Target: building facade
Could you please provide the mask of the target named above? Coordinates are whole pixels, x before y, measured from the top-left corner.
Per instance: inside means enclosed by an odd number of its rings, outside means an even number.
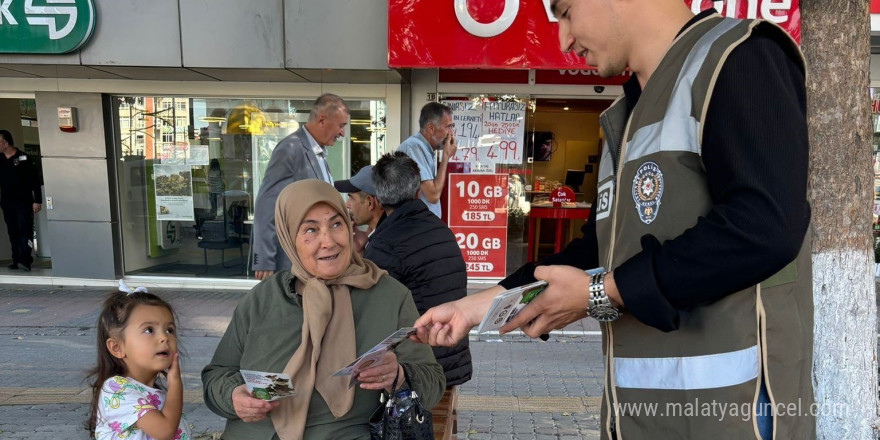
[[[17,43],[0,48],[0,127],[11,131],[18,147],[40,162],[44,186],[44,208],[37,217],[35,270],[30,273],[0,270],[0,283],[40,282],[68,284],[74,281],[145,277],[194,285],[253,284],[249,261],[249,238],[254,199],[274,144],[306,122],[312,101],[326,91],[342,96],[352,109],[349,131],[328,153],[333,178],[347,178],[418,130],[418,110],[428,101],[444,101],[456,110],[456,137],[459,145],[443,202],[445,219],[456,234],[472,279],[498,279],[525,262],[553,252],[585,219],[594,196],[601,135],[597,117],[619,93],[627,75],[603,80],[573,55],[559,52],[549,0],[506,0],[494,6],[461,0],[440,4],[430,0],[237,1],[229,0],[183,0],[146,3],[138,0],[70,0],[71,7],[38,8],[27,2],[4,2],[0,14],[0,38]],[[724,15],[771,18],[797,34],[797,0],[784,8],[769,0],[731,2],[689,2],[695,11],[714,6]],[[563,184],[573,188],[573,198],[553,207],[552,191]],[[0,234],[0,261],[10,258],[5,234]]]

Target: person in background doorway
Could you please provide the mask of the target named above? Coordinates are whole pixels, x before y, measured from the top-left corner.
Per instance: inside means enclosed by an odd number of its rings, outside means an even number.
[[[354,241],[356,252],[362,253],[370,237],[383,217],[384,211],[376,196],[375,189],[371,179],[372,171],[372,166],[368,165],[359,170],[351,179],[334,181],[334,185],[337,191],[348,194],[345,205],[350,215],[353,225],[358,226],[367,226],[366,231],[354,229]]]
[[[10,270],[20,269],[30,273],[33,260],[32,256],[34,228],[34,215],[41,210],[42,199],[41,184],[36,163],[23,152],[17,149],[14,144],[14,140],[10,132],[6,130],[0,130],[0,207],[3,213],[12,249],[12,263],[8,266]]]
[[[421,110],[419,121],[420,131],[404,141],[397,149],[412,158],[418,165],[420,171],[421,185],[421,198],[429,208],[437,217],[441,217],[441,210],[440,199],[446,182],[446,170],[449,159],[455,155],[457,147],[455,141],[454,124],[452,120],[452,111],[450,107],[436,102],[432,102],[425,105]],[[435,150],[442,150],[442,156],[438,167],[435,158]]]
[[[253,228],[253,267],[255,278],[261,281],[279,270],[289,269],[291,264],[277,240],[274,218],[276,200],[281,190],[291,183],[307,179],[317,179],[332,184],[332,178],[326,158],[326,147],[334,145],[338,138],[343,137],[349,120],[349,109],[341,97],[331,94],[324,94],[315,101],[307,123],[290,135],[281,140],[273,151],[265,172],[256,201]]]

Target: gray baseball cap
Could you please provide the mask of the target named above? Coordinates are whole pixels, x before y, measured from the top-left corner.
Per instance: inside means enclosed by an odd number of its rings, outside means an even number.
[[[345,180],[340,180],[334,181],[334,186],[339,192],[346,193],[353,193],[362,191],[367,193],[367,194],[375,196],[376,192],[371,179],[372,169],[372,165],[367,165],[362,168],[353,176],[349,179]]]

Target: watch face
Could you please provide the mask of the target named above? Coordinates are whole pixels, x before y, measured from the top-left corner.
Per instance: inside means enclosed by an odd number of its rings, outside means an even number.
[[[589,313],[592,317],[598,321],[602,322],[606,322],[613,321],[619,318],[620,312],[612,306],[607,304],[597,305],[589,309]]]

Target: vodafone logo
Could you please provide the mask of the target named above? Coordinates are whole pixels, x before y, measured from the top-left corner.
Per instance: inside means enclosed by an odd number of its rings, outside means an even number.
[[[388,66],[394,68],[501,69],[533,69],[550,71],[558,78],[590,78],[590,74],[559,74],[557,69],[584,69],[584,61],[573,53],[560,51],[557,20],[550,11],[551,0],[387,0],[388,6]],[[678,0],[686,7],[695,12],[714,7],[725,16],[737,18],[763,18],[781,25],[798,42],[800,38],[800,11],[798,5],[801,0]],[[0,5],[11,2],[24,0],[0,0]],[[455,50],[450,50],[450,41],[454,41]],[[5,41],[0,37],[0,46]],[[8,39],[17,44],[18,40]]]
[[[756,19],[761,18],[779,24],[789,21],[792,4],[792,0],[728,0],[724,1],[715,1],[711,2],[713,7],[723,15],[727,17]],[[703,0],[694,0],[691,5],[691,10],[696,14],[707,8],[702,8]],[[747,5],[745,17],[737,13],[744,2]],[[758,14],[760,8],[760,18]]]
[[[561,75],[586,76],[599,76],[598,70],[592,69],[561,69],[557,71]],[[632,76],[632,72],[628,70],[618,76],[623,76],[628,77]]]
[[[504,2],[504,9],[500,16],[494,21],[487,23],[481,23],[475,20],[467,9],[467,0],[454,0],[454,6],[456,17],[460,25],[469,33],[475,36],[485,38],[490,38],[499,35],[508,29],[514,21],[519,12],[519,8],[520,0],[500,0]],[[558,22],[552,13],[550,4],[551,0],[542,0],[545,12],[549,22]]]
[[[476,21],[471,15],[467,8],[467,0],[455,0],[454,5],[456,17],[461,26],[469,33],[478,37],[489,38],[499,35],[508,29],[515,19],[519,11],[519,0],[504,0],[504,8],[502,13],[495,21],[488,23],[481,23]]]
[[[761,18],[778,24],[789,21],[792,4],[792,0],[723,0],[710,2],[711,6],[727,17],[744,18]],[[467,0],[454,0],[454,7],[456,18],[463,29],[472,35],[483,38],[489,38],[497,36],[506,31],[513,23],[519,13],[520,5],[520,0],[498,0],[504,2],[504,7],[500,16],[492,22],[482,23],[474,19],[467,7]],[[541,0],[548,22],[553,23],[559,22],[551,11],[551,0]],[[685,3],[690,3],[691,10],[696,14],[703,10],[703,0],[685,0]],[[741,4],[746,4],[746,12],[744,16],[738,12]]]

